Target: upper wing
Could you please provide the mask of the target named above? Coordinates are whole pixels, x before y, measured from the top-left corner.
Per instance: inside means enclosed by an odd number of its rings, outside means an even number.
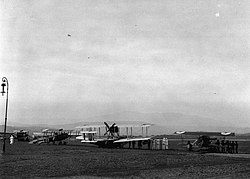
[[[116,143],[123,143],[135,141],[145,141],[150,139],[152,138],[146,137],[144,138],[128,138],[120,139],[113,142]]]
[[[98,132],[96,131],[82,131],[79,133],[84,134],[96,134]]]
[[[77,126],[76,128],[82,129],[91,128],[103,128],[106,126],[102,125],[89,125],[88,124],[81,126]]]
[[[221,135],[224,136],[235,136],[235,133],[229,132],[221,132]]]
[[[29,142],[29,144],[36,144],[36,143],[40,144],[46,141],[46,138],[48,141],[48,137],[41,137],[37,139],[35,139]]]
[[[127,128],[134,127],[149,127],[153,125],[153,124],[148,123],[144,123],[142,124],[140,123],[136,124],[138,123],[133,124],[132,122],[130,123],[125,124],[122,122],[118,122],[120,121],[116,122],[115,122],[118,127],[121,128],[125,128],[129,127]],[[81,126],[79,126],[75,127],[80,129],[91,128],[105,128],[107,123],[105,122],[104,124],[106,125],[101,124],[85,124]],[[113,121],[112,124],[114,123]],[[110,125],[109,127],[111,127]]]
[[[96,144],[105,143],[107,141],[113,141],[113,139],[95,139],[91,140],[87,139],[84,139],[83,136],[78,136],[77,139],[81,140],[81,143],[91,143],[95,144],[96,142]]]
[[[81,140],[81,143],[97,143],[99,141],[93,140],[94,141],[87,140]]]
[[[235,133],[229,132],[202,132],[204,131],[193,132],[189,131],[191,132],[185,131],[176,131],[175,134],[179,134],[192,135],[200,135],[215,136],[235,136]]]
[[[96,142],[96,140],[94,140],[94,137],[93,137],[95,133],[96,135],[97,131],[81,131],[80,133],[83,135],[77,136],[76,137],[77,140],[83,140],[80,142],[84,142],[93,143],[94,141]],[[90,134],[91,136],[91,141],[88,136],[84,136],[84,134]]]

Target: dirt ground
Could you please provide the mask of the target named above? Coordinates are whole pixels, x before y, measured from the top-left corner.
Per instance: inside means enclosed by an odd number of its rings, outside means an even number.
[[[0,154],[0,178],[47,178],[51,177],[60,178],[145,178],[250,178],[250,157],[247,151],[242,151],[241,154],[204,154],[175,149],[167,150],[149,150],[127,149],[105,149],[93,147],[70,141],[68,145],[30,145],[24,142],[15,142],[14,145],[7,145],[5,154]],[[242,149],[250,147],[249,142],[242,144]],[[2,143],[0,147],[2,148]]]

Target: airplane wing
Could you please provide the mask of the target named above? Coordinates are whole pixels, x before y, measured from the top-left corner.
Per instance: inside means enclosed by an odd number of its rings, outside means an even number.
[[[81,140],[82,143],[94,143],[97,141],[95,140],[89,140],[89,137],[85,136],[87,137],[83,136],[86,134],[92,134],[92,136],[98,132],[96,131],[82,131],[79,133],[83,135],[77,136],[76,137],[77,140]]]
[[[84,134],[94,134],[98,132],[96,131],[82,131],[79,133]]]
[[[123,143],[135,141],[143,141],[151,139],[152,138],[147,137],[145,138],[128,138],[120,139],[113,142],[116,143]]]
[[[221,132],[221,135],[226,136],[235,136],[235,133],[229,132]]]
[[[48,129],[43,129],[42,132],[48,132],[50,130]]]
[[[112,139],[102,139],[88,140],[84,140],[84,138],[82,138],[81,142],[84,143],[98,143],[108,141],[115,141]],[[80,135],[78,139],[81,139],[82,135],[81,137]]]
[[[116,123],[119,128],[124,128],[139,127],[143,127],[144,128],[145,127],[149,127],[153,125],[148,123],[142,124],[119,124],[119,122],[118,122]]]
[[[95,131],[81,131],[81,134],[94,134],[97,132]],[[89,137],[85,137],[82,135],[78,136],[76,136],[76,139],[79,140],[85,140],[83,139],[87,138]]]
[[[173,134],[179,134],[179,135],[183,134],[188,135],[197,135],[195,136],[200,135],[215,136],[235,136],[235,133],[229,132],[205,132],[201,131],[195,132],[189,131],[191,132],[185,131],[177,131]]]
[[[123,128],[130,127],[128,128],[133,127],[149,127],[153,125],[153,124],[148,123],[138,124],[132,124],[128,123],[130,124],[125,124],[121,122],[115,122],[118,127],[121,128]],[[84,125],[75,127],[80,129],[91,128],[105,128],[106,126],[107,125],[99,124],[101,125],[95,124],[86,124]],[[113,121],[112,125],[114,123]]]
[[[185,134],[187,132],[185,131],[177,131],[173,134],[179,134],[177,135]]]
[[[94,141],[86,140],[81,140],[81,143],[97,143],[97,141],[93,140]]]
[[[44,134],[45,133],[37,132],[33,132],[33,136],[43,136]]]
[[[85,125],[81,126],[77,126],[76,128],[82,129],[91,128],[103,128],[106,126],[102,125]]]
[[[39,144],[44,143],[47,138],[43,137],[37,139],[35,139],[29,142],[29,144]]]

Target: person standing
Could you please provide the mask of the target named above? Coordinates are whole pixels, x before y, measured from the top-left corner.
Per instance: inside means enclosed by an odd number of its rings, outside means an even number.
[[[231,144],[232,148],[231,146],[232,151],[230,152],[235,153],[235,141],[232,141]]]
[[[133,142],[129,141],[129,150],[131,147],[131,143]]]
[[[14,142],[14,136],[12,134],[10,137],[10,144],[12,145]]]
[[[146,142],[148,142],[148,148],[150,151],[151,147],[150,149],[151,145],[151,140],[150,139]]]
[[[134,150],[135,146],[135,141],[132,141],[132,147]]]
[[[229,149],[230,145],[228,139],[226,142],[226,153],[229,153]]]
[[[218,152],[219,154],[220,150],[220,141],[218,139],[215,144],[216,144],[216,152]]]
[[[235,141],[235,153],[238,153],[238,143],[239,142]]]
[[[221,142],[221,152],[224,153],[225,151],[225,141],[223,139]]]
[[[192,145],[189,140],[187,144],[188,151],[192,151]]]
[[[138,141],[138,149],[141,149],[142,147],[142,141]]]

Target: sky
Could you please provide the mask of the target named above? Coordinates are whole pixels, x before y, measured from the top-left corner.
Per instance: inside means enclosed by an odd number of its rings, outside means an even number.
[[[250,119],[250,32],[250,2],[246,0],[141,0],[134,1],[130,0],[38,0],[34,1],[26,0],[1,0],[0,13],[0,77],[7,76],[9,83],[9,100],[8,121],[29,124],[36,124],[43,123],[52,124],[78,122],[88,117],[125,111],[136,111],[146,113],[178,113],[201,116],[232,123],[238,126],[250,126]],[[1,96],[0,113],[4,118],[5,96]]]

